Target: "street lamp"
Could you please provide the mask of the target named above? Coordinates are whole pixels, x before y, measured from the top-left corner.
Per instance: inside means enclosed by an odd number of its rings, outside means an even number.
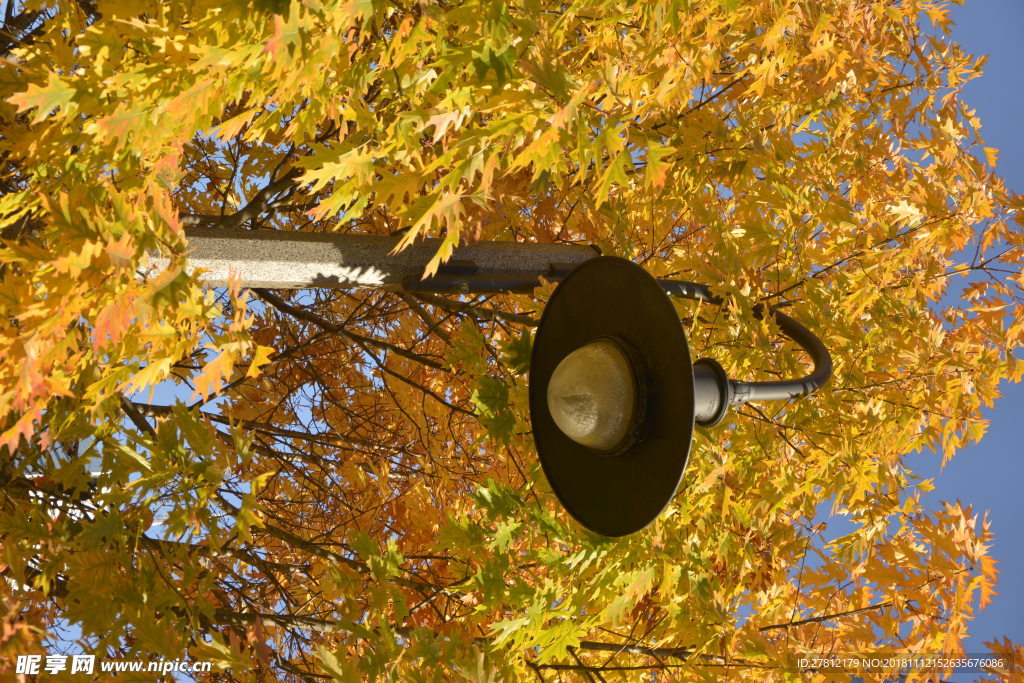
[[[812,356],[815,366],[810,376],[794,381],[752,383],[729,380],[721,366],[713,359],[701,359],[692,364],[684,330],[667,294],[722,303],[703,286],[685,282],[657,281],[640,267],[624,259],[601,256],[576,267],[562,280],[548,301],[535,337],[529,380],[530,411],[534,438],[542,466],[558,500],[581,525],[606,536],[622,536],[638,531],[655,520],[674,496],[686,465],[695,424],[712,427],[723,419],[730,405],[755,400],[772,400],[800,397],[815,391],[829,379],[833,367],[827,349],[806,328],[782,313],[771,311],[782,332],[798,343]]]
[[[771,307],[755,307],[755,316],[771,315],[783,333],[807,351],[814,363],[813,372],[800,380],[752,383],[729,379],[717,361],[706,358],[691,362],[685,331],[668,297],[684,297],[719,305],[723,302],[702,284],[656,279],[628,260],[597,255],[586,245],[488,242],[457,247],[433,278],[422,278],[424,267],[440,247],[440,240],[425,239],[396,254],[399,237],[258,230],[251,231],[188,227],[191,268],[204,268],[203,282],[224,287],[235,275],[240,286],[279,289],[332,288],[382,288],[418,292],[483,293],[504,292],[531,293],[542,275],[560,283],[548,301],[536,334],[529,378],[530,417],[541,464],[560,503],[585,527],[611,537],[636,532],[655,520],[675,494],[686,465],[695,423],[709,428],[722,420],[731,405],[753,401],[797,398],[815,391],[831,378],[832,360],[822,343],[801,324]],[[154,258],[153,267],[166,268],[167,258]]]

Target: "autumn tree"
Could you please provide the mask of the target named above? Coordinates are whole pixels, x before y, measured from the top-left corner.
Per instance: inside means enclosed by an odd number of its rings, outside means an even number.
[[[0,459],[4,661],[70,640],[107,657],[212,659],[223,677],[521,680],[751,679],[779,678],[803,656],[832,652],[960,652],[973,613],[994,598],[995,571],[987,522],[957,502],[925,510],[907,454],[929,448],[948,458],[985,432],[980,410],[998,397],[1000,381],[1021,379],[1022,200],[1005,189],[961,89],[981,68],[950,39],[948,11],[941,0],[693,0],[552,2],[239,0],[27,0],[7,3],[2,35],[0,253]],[[614,540],[583,531],[555,503],[531,445],[525,375],[533,329],[554,284],[540,281],[534,296],[417,295],[402,291],[205,289],[188,269],[186,226],[231,228],[441,237],[440,261],[457,245],[483,240],[586,243],[641,264],[654,275],[709,283],[726,302],[721,308],[676,302],[695,354],[714,357],[735,377],[756,380],[801,374],[806,360],[752,310],[757,303],[785,306],[822,337],[836,361],[833,382],[809,400],[742,406],[723,425],[697,434],[683,483],[669,510],[644,532]],[[837,538],[817,512],[830,507],[850,520],[852,531]],[[940,297],[963,290],[956,306],[939,307]]]

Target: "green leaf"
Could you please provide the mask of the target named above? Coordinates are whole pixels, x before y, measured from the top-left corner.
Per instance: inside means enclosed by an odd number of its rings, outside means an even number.
[[[580,643],[579,631],[580,623],[573,619],[568,618],[559,622],[553,627],[546,630],[538,640],[540,651],[539,660],[544,662],[555,661],[561,659],[566,656],[568,649],[578,647]]]
[[[504,354],[506,363],[510,370],[516,374],[521,375],[527,372],[529,368],[532,351],[533,336],[529,330],[524,330],[520,335],[501,343],[500,347]]]
[[[477,409],[478,418],[486,428],[490,437],[501,443],[507,443],[512,434],[515,424],[515,417],[509,404],[509,386],[496,377],[485,376],[478,379],[476,388],[471,397],[471,402]]]
[[[7,100],[18,107],[18,112],[24,112],[35,108],[36,112],[32,120],[33,124],[43,121],[57,108],[65,109],[65,118],[69,112],[66,111],[77,90],[54,73],[50,72],[46,85],[40,86],[33,83],[23,92],[12,96]]]

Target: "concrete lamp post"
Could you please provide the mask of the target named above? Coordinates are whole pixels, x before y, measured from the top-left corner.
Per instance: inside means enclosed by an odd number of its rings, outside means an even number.
[[[622,536],[638,531],[655,520],[675,495],[687,462],[695,424],[710,427],[722,421],[730,406],[750,401],[791,399],[808,395],[827,383],[832,373],[831,357],[821,342],[801,324],[777,310],[759,306],[755,315],[772,315],[782,332],[808,352],[815,366],[810,375],[793,381],[759,382],[731,381],[717,361],[706,358],[692,363],[685,334],[669,297],[681,297],[722,304],[704,284],[656,279],[628,260],[605,256],[588,246],[495,242],[459,247],[433,278],[422,279],[423,267],[438,249],[439,240],[423,240],[395,255],[396,237],[189,228],[190,266],[205,269],[204,282],[224,286],[231,271],[239,276],[241,286],[273,288],[371,288],[460,293],[532,292],[540,275],[561,282],[549,299],[536,333],[528,380],[532,430],[542,466],[558,500],[581,525],[606,536]]]

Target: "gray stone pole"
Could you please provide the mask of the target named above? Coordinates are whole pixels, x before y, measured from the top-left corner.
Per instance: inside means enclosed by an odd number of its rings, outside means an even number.
[[[596,248],[584,245],[501,242],[482,242],[457,248],[435,277],[422,281],[423,269],[442,243],[437,239],[422,239],[397,254],[391,253],[402,237],[323,233],[305,233],[269,230],[231,230],[191,227],[186,229],[190,251],[190,267],[205,269],[200,281],[213,286],[226,286],[231,272],[237,273],[242,286],[279,289],[324,288],[384,288],[414,291],[444,291],[468,293],[508,292],[528,292],[539,283],[539,276],[558,277],[598,254]],[[156,258],[150,262],[157,268],[167,267],[167,258]]]

